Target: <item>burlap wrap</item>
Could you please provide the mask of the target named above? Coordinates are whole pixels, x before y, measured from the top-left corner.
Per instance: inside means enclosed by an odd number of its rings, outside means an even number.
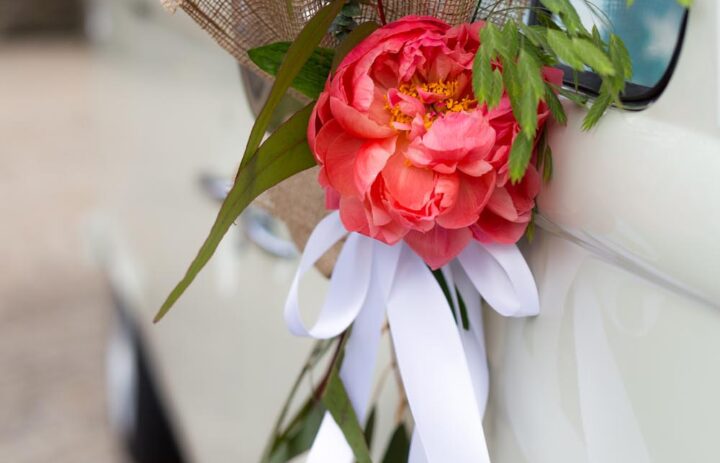
[[[319,0],[161,0],[168,9],[173,10],[180,7],[241,63],[261,74],[264,74],[250,62],[246,53],[248,49],[278,41],[292,41],[306,22],[328,1]],[[301,250],[315,226],[326,213],[323,192],[316,181],[317,169],[311,169],[284,182],[262,195],[256,202],[286,223],[295,242]],[[487,18],[492,12],[491,21],[501,23],[523,14],[530,0],[383,0],[386,20],[391,21],[409,15],[431,15],[452,24]],[[366,3],[357,22],[374,21],[379,22],[377,8]],[[324,274],[329,275],[337,250],[337,246],[318,266]],[[329,34],[324,40],[323,46],[336,46],[335,41]]]

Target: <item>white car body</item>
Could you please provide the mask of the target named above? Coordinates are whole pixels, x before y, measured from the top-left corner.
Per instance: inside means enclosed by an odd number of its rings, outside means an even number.
[[[555,162],[555,175],[540,196],[539,233],[524,249],[540,291],[541,315],[533,319],[505,319],[487,310],[486,337],[491,369],[491,390],[486,429],[494,463],[710,462],[720,460],[720,362],[720,303],[720,106],[718,60],[720,53],[720,7],[715,0],[696,0],[690,14],[682,51],[670,83],[654,104],[639,112],[612,109],[592,132],[580,132],[583,111],[568,104],[569,124],[550,133]],[[160,325],[150,323],[164,297],[184,271],[212,223],[218,205],[203,194],[197,176],[210,171],[231,176],[253,121],[231,62],[212,61],[198,51],[176,59],[178,85],[199,89],[179,103],[168,93],[163,109],[153,116],[157,132],[136,146],[146,153],[123,177],[130,183],[115,192],[114,237],[105,255],[112,283],[126,301],[141,332],[184,450],[193,462],[257,462],[273,422],[312,343],[289,335],[282,318],[283,303],[298,261],[272,257],[241,238],[237,230],[232,230],[206,269]],[[393,424],[391,391],[382,400],[389,412],[380,416],[380,433],[387,435]],[[315,274],[306,295],[309,301],[320,301],[325,282]],[[136,89],[154,99],[156,81],[138,80]],[[139,101],[130,108],[140,114],[147,109]],[[208,73],[190,69],[207,64]]]

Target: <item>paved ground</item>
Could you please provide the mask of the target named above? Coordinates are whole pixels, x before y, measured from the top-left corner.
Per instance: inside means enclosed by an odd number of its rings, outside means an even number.
[[[95,205],[101,168],[92,155],[92,118],[85,97],[86,76],[91,57],[83,44],[71,41],[51,42],[23,42],[0,43],[0,217],[0,373],[0,461],[11,463],[70,462],[115,462],[118,454],[106,423],[104,385],[105,336],[110,305],[104,281],[88,262],[87,253],[82,244],[82,232],[87,215]]]

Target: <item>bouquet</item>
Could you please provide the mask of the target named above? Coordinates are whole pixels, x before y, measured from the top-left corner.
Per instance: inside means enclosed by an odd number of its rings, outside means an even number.
[[[306,169],[319,165],[318,183],[324,190],[328,215],[316,226],[307,243],[285,307],[285,317],[291,333],[319,339],[302,374],[306,374],[334,344],[334,354],[318,388],[290,421],[286,405],[270,440],[262,461],[285,461],[310,448],[310,462],[370,461],[369,445],[362,426],[372,426],[371,389],[378,342],[387,319],[398,370],[415,427],[402,421],[393,437],[386,461],[472,462],[489,461],[482,425],[489,382],[482,330],[481,300],[505,316],[533,316],[541,310],[533,277],[515,243],[525,236],[532,240],[536,196],[552,176],[552,154],[547,135],[549,123],[565,124],[566,116],[560,96],[589,108],[583,126],[590,130],[611,104],[621,105],[620,96],[633,68],[622,39],[586,26],[568,0],[542,0],[534,7],[525,2],[499,1],[486,5],[476,2],[372,2],[348,1],[275,3],[220,0],[214,10],[200,1],[179,3],[237,57],[276,77],[273,88],[252,130],[233,185],[206,240],[186,274],[162,306],[156,320],[165,315],[209,259],[237,216],[261,193]],[[307,328],[302,318],[297,290],[303,275],[336,243],[344,243],[333,270],[327,298],[316,324]],[[563,78],[591,68],[603,81],[598,95],[591,103],[563,84]],[[288,93],[307,103],[263,141],[263,137],[282,98]],[[233,12],[209,18],[207,11]]]

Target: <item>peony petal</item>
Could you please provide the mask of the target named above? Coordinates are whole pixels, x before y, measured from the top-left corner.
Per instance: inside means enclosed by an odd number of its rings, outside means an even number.
[[[455,230],[448,230],[436,225],[432,230],[424,233],[416,231],[410,231],[404,238],[406,243],[433,269],[437,269],[448,263],[458,255],[466,246],[473,236],[468,228],[464,228]]]
[[[382,173],[387,190],[393,198],[396,201],[404,208],[412,210],[417,210],[422,208],[430,199],[435,183],[434,175],[432,171],[415,167],[406,161],[405,156],[401,153],[396,153],[389,158]]]
[[[345,133],[343,133],[331,142],[325,155],[325,161],[324,168],[327,178],[329,184],[334,188],[343,196],[347,196],[360,197],[361,195],[357,188],[355,180],[355,159],[363,141],[359,139],[352,137]]]
[[[360,233],[370,237],[370,231],[366,213],[361,200],[353,197],[341,197],[339,205],[340,213],[340,217],[345,227],[348,231]]]
[[[324,165],[326,161],[326,155],[331,145],[337,137],[341,136],[344,133],[342,128],[336,120],[332,120],[320,128],[316,136],[312,145],[310,145],[315,157],[319,164]]]
[[[332,112],[336,119],[347,133],[355,137],[367,139],[387,138],[394,135],[394,130],[387,126],[381,126],[372,120],[365,114],[350,106],[338,98],[330,96],[330,105]]]
[[[495,184],[495,171],[491,171],[482,177],[474,177],[463,175],[459,176],[460,180],[454,204],[442,213],[436,218],[436,222],[444,228],[453,229],[457,229],[470,226],[477,221],[481,212],[489,200],[493,192]]]
[[[510,194],[506,186],[501,188],[496,188],[487,204],[488,209],[499,216],[507,220],[514,221],[518,221],[518,212]]]
[[[397,136],[382,140],[375,140],[365,143],[360,149],[356,160],[355,173],[355,180],[358,190],[363,194],[367,191],[385,166],[388,159],[395,152]]]
[[[481,215],[476,225],[470,227],[474,238],[481,242],[487,243],[514,244],[523,236],[530,220],[531,214],[522,217],[523,220],[518,222],[509,221],[486,209]]]

